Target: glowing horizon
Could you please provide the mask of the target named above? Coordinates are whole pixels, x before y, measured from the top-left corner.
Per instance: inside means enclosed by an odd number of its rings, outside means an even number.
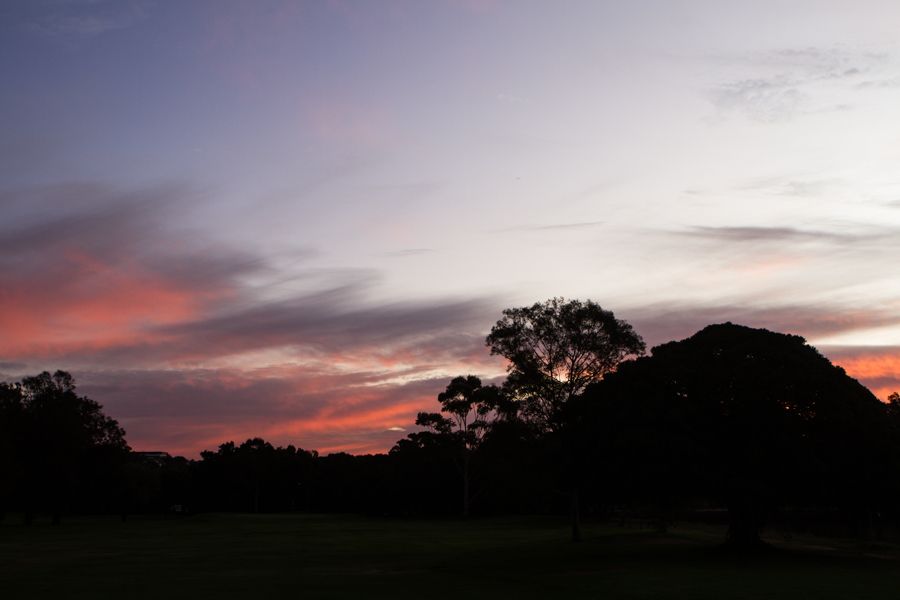
[[[894,173],[900,154],[900,5],[882,0],[858,3],[665,1],[544,3],[495,0],[265,2],[158,3],[150,0],[39,2],[12,1],[0,9],[0,63],[7,93],[0,95],[0,278],[0,380],[63,368],[126,429],[132,447],[193,454],[222,442],[260,436],[314,450],[383,451],[412,428],[416,411],[435,409],[437,394],[455,374],[502,375],[504,365],[484,348],[484,336],[503,310],[558,296],[592,299],[632,324],[650,345],[689,336],[707,324],[728,321],[801,335],[883,398],[900,388],[900,282],[893,273],[900,250],[900,180]]]

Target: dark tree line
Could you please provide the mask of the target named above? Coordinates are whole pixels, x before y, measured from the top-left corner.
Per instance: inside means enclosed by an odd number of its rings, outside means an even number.
[[[77,394],[71,376],[63,372],[28,377],[16,384],[0,384],[0,512],[48,515],[55,522],[69,512],[156,513],[215,511],[272,512],[286,511],[351,512],[379,515],[570,514],[573,540],[580,539],[580,516],[639,515],[663,530],[682,515],[727,515],[729,545],[741,548],[760,546],[760,533],[769,523],[855,535],[897,534],[900,524],[900,398],[894,393],[885,404],[798,337],[724,323],[707,327],[688,339],[659,346],[646,355],[643,341],[628,325],[594,303],[554,299],[527,307],[506,310],[485,340],[492,353],[508,358],[508,375],[502,385],[486,384],[473,374],[455,377],[437,397],[437,411],[420,413],[416,421],[421,429],[398,441],[387,454],[357,456],[341,453],[324,456],[294,446],[276,447],[259,438],[203,452],[199,460],[129,452],[122,429],[93,401]]]

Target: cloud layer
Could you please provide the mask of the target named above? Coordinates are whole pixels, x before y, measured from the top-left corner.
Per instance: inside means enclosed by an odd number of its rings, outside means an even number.
[[[194,453],[225,438],[264,435],[310,448],[384,449],[412,423],[417,408],[432,408],[444,381],[461,373],[503,374],[503,362],[489,356],[482,339],[503,309],[558,296],[591,298],[630,322],[653,344],[687,336],[709,323],[728,320],[803,335],[881,391],[893,386],[891,354],[900,342],[900,286],[897,282],[900,114],[899,5],[885,0],[838,2],[577,2],[559,10],[548,4],[461,0],[375,3],[266,1],[12,0],[0,4],[0,132],[0,377],[7,378],[63,367],[126,425],[134,445]]]
[[[470,372],[493,377],[503,372],[503,363],[484,348],[484,335],[499,314],[503,302],[491,297],[394,301],[373,301],[370,294],[379,277],[371,270],[324,269],[314,265],[318,253],[308,249],[298,255],[300,265],[285,273],[262,255],[239,250],[178,225],[184,203],[194,192],[174,185],[127,192],[96,184],[77,183],[4,192],[0,197],[4,209],[17,217],[0,226],[0,275],[6,284],[0,294],[0,327],[4,332],[0,369],[7,378],[55,367],[74,371],[84,392],[96,398],[125,426],[136,448],[158,448],[191,455],[229,439],[258,435],[323,451],[373,452],[387,450],[422,410],[434,409],[436,395],[453,375]],[[687,337],[709,323],[729,321],[817,338],[899,324],[896,312],[834,305],[684,304],[667,303],[615,308],[652,344]],[[697,227],[678,234],[721,243],[758,244],[856,243],[853,236],[783,227]],[[896,348],[835,348],[829,354],[884,397],[900,382]]]
[[[192,454],[227,437],[263,435],[321,450],[384,451],[398,436],[388,428],[409,426],[418,410],[430,409],[447,378],[462,370],[495,373],[503,368],[483,348],[483,330],[496,310],[489,299],[377,302],[367,299],[375,275],[368,271],[302,269],[291,273],[292,289],[272,288],[286,276],[263,258],[177,230],[178,200],[187,197],[187,191],[169,187],[130,195],[97,185],[72,184],[5,194],[2,202],[11,211],[21,209],[18,226],[7,221],[0,244],[0,274],[6,283],[0,296],[0,324],[5,334],[1,359],[4,373],[19,374],[49,367],[74,370],[84,391],[98,398],[126,427],[133,446],[156,446]],[[59,216],[41,219],[39,212],[55,206]]]

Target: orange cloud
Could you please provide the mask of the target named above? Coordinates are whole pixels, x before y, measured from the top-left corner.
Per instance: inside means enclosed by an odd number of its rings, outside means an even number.
[[[385,451],[412,426],[417,412],[437,408],[436,397],[453,375],[472,373],[492,376],[503,372],[503,362],[487,353],[480,330],[497,311],[487,299],[416,301],[379,304],[366,301],[367,282],[355,271],[326,273],[326,285],[274,299],[258,294],[258,282],[281,274],[262,257],[169,231],[173,207],[180,206],[180,190],[152,190],[131,196],[101,186],[72,184],[31,190],[21,198],[23,206],[62,206],[80,200],[71,212],[35,211],[35,219],[9,224],[0,239],[0,331],[3,335],[0,361],[23,376],[44,368],[71,370],[82,392],[103,404],[106,412],[125,427],[130,444],[137,449],[158,449],[195,456],[226,441],[263,436],[276,443],[326,451]]]
[[[74,351],[96,350],[121,345],[147,341],[153,327],[185,321],[202,313],[211,303],[229,291],[221,288],[199,288],[186,282],[170,279],[143,266],[136,260],[109,261],[83,250],[70,248],[57,257],[60,263],[51,273],[15,278],[0,295],[0,330],[4,331],[4,352],[7,357],[33,358]]]
[[[877,348],[868,348],[856,349],[843,349],[835,351],[834,363],[842,367],[851,376],[859,380],[865,385],[870,388],[875,395],[884,400],[893,392],[900,391],[900,348],[893,347]]]
[[[109,414],[119,419],[133,448],[160,449],[192,456],[230,440],[240,442],[257,435],[277,444],[289,444],[322,452],[345,451],[385,452],[405,434],[389,428],[412,429],[417,412],[437,409],[437,395],[446,385],[448,378],[419,379],[403,383],[384,382],[392,373],[342,372],[319,370],[310,366],[273,366],[260,369],[199,369],[183,371],[105,372],[91,373],[80,382],[80,389],[89,396],[101,401]]]

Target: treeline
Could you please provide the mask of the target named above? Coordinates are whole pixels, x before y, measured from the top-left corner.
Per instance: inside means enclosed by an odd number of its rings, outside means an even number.
[[[257,437],[238,445],[231,442],[222,445],[215,451],[204,451],[199,460],[190,461],[180,457],[132,455],[131,483],[134,490],[127,513],[156,513],[225,511],[248,512],[283,512],[290,511],[355,513],[379,516],[452,516],[461,514],[460,477],[456,446],[447,442],[424,445],[400,443],[386,454],[356,456],[344,453],[322,455],[291,446],[277,447]],[[492,456],[486,445],[479,453],[476,462],[478,472],[476,496],[479,514],[558,512],[563,506],[551,486],[543,485],[536,471],[522,468],[528,463],[521,453],[513,460],[506,456]],[[494,472],[482,467],[497,469],[496,477],[488,477]],[[540,471],[550,473],[550,464]],[[535,459],[540,453],[534,448]]]
[[[332,454],[325,456],[292,446],[276,447],[261,439],[227,443],[195,460],[129,451],[122,429],[91,400],[77,395],[71,376],[43,374],[0,386],[0,510],[47,515],[57,521],[66,512],[141,513],[189,513],[205,511],[277,512],[282,511],[345,512],[396,516],[534,513],[569,514],[573,539],[579,539],[582,514],[639,519],[663,530],[682,514],[727,516],[729,543],[741,547],[760,545],[760,531],[768,524],[842,535],[896,536],[900,522],[900,398],[895,393],[886,405],[798,337],[728,324],[709,326],[688,339],[659,346],[646,356],[643,342],[630,326],[594,303],[554,299],[528,307],[507,309],[485,340],[491,352],[510,361],[503,385],[486,385],[474,375],[456,377],[436,399],[435,411],[418,414],[419,430],[398,441],[387,454],[359,456]]]

